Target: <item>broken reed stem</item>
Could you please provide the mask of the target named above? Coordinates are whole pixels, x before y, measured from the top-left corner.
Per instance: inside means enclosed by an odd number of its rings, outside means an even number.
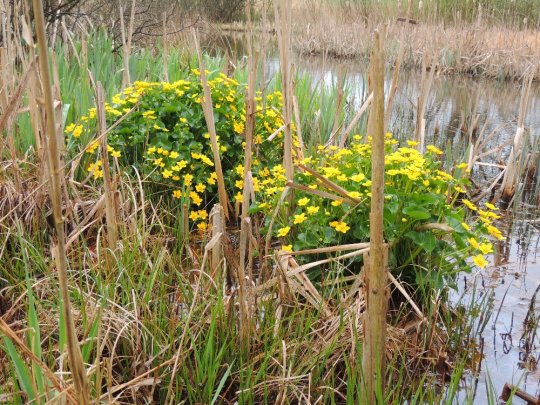
[[[389,93],[387,105],[385,113],[385,126],[384,131],[387,132],[390,120],[392,115],[394,98],[397,91],[400,71],[405,49],[403,35],[401,35],[400,45],[393,71],[391,85]]]
[[[211,92],[207,81],[204,62],[196,30],[192,26],[191,30],[198,58],[201,81],[203,89],[204,99],[202,105],[205,118],[210,136],[214,162],[217,178],[219,203],[223,208],[225,218],[229,219],[229,203],[225,187],[223,174],[216,133]]]
[[[363,373],[366,380],[365,389],[365,400],[369,403],[376,404],[376,390],[381,389],[384,397],[386,324],[387,300],[386,294],[387,280],[387,247],[383,240],[384,176],[385,167],[384,158],[384,123],[385,119],[384,104],[384,31],[376,31],[370,67],[370,81],[374,96],[372,109],[368,121],[368,133],[372,138],[372,173],[370,225],[370,250],[365,265],[365,287],[366,307],[363,326],[365,335],[363,355]],[[383,385],[378,388],[377,383]]]
[[[427,99],[430,91],[433,80],[435,70],[436,58],[432,55],[428,57],[427,53],[425,53],[423,58],[422,71],[422,79],[421,88],[417,103],[417,116],[415,136],[415,140],[419,142],[418,148],[421,153],[424,153],[425,133],[425,119],[424,117]],[[432,63],[428,67],[429,57],[431,57]]]
[[[250,192],[252,180],[251,176],[253,137],[255,126],[255,108],[256,110],[255,97],[256,64],[253,53],[253,37],[251,15],[251,1],[247,1],[246,6],[246,10],[248,29],[248,85],[246,101],[246,114],[245,137],[246,146],[243,179],[243,186],[240,239],[240,260],[238,272],[240,315],[240,325],[241,339],[244,349],[249,349],[250,325],[250,312],[249,307],[248,292],[246,288],[246,256],[251,257],[250,231],[251,223],[249,219],[249,210],[251,194]],[[250,283],[253,279],[252,269],[248,267],[249,277]]]
[[[57,271],[67,338],[67,346],[69,362],[78,402],[78,404],[87,405],[89,400],[87,377],[77,337],[71,308],[68,281],[67,260],[65,246],[65,237],[64,222],[62,210],[62,198],[61,183],[63,176],[60,166],[59,150],[58,146],[49,65],[47,56],[48,52],[45,33],[45,25],[42,4],[41,0],[33,0],[33,7],[36,33],[39,51],[39,60],[44,97],[47,136],[45,138],[46,142],[49,185],[49,191],[53,212],[57,242],[54,255],[57,267]]]
[[[279,7],[277,1],[274,2],[275,16],[278,38],[278,42],[280,57],[281,77],[283,100],[283,115],[285,128],[283,164],[287,180],[292,180],[294,175],[294,171],[292,155],[292,148],[293,148],[291,123],[292,113],[292,99],[293,95],[291,78],[292,72],[290,61],[290,33],[291,13],[292,7],[286,4],[286,0],[279,0]]]
[[[222,235],[224,235],[225,229],[223,214],[223,208],[219,204],[215,204],[210,213],[210,221],[212,224],[212,235],[214,239],[217,235],[221,235],[214,244],[211,249],[210,262],[211,275],[220,281],[221,277],[216,276],[218,268],[223,259],[223,254]]]
[[[123,47],[124,67],[122,89],[125,89],[131,82],[130,74],[129,69],[129,59],[131,51],[132,39],[134,26],[135,12],[136,0],[132,0],[130,14],[129,26],[126,39],[125,28],[123,13],[123,9],[120,5],[120,16],[121,28]]]
[[[115,197],[116,192],[114,183],[111,177],[109,159],[107,140],[107,136],[100,136],[100,143],[103,166],[104,192],[105,200],[106,219],[107,229],[107,240],[109,249],[114,250],[117,245],[118,235],[116,218]],[[105,100],[104,91],[101,82],[97,82],[96,87],[97,112],[98,118],[98,126],[99,134],[106,134]]]
[[[509,155],[502,183],[502,196],[503,200],[508,201],[514,196],[519,178],[518,169],[519,171],[519,162],[522,156],[523,145],[525,144],[525,121],[530,101],[530,93],[533,77],[532,73],[523,79],[522,89],[516,133],[513,140],[513,145]]]

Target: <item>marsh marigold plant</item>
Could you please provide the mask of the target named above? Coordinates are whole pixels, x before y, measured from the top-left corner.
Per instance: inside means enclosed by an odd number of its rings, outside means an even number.
[[[209,134],[202,108],[203,93],[198,70],[194,69],[186,78],[172,83],[160,82],[136,82],[121,93],[113,96],[111,102],[105,104],[106,125],[111,128],[107,138],[110,161],[116,159],[124,171],[138,170],[146,180],[150,180],[171,197],[189,205],[189,218],[201,230],[206,229],[208,210],[217,192],[216,175]],[[246,86],[223,74],[207,72],[211,91],[219,150],[225,180],[229,190],[233,191],[238,184],[236,180],[237,173],[244,159],[245,103]],[[280,161],[282,133],[278,131],[277,136],[271,137],[283,124],[280,112],[282,107],[282,97],[280,92],[272,92],[264,97],[257,93],[257,116],[254,140],[256,154],[255,163],[259,165],[272,165]],[[65,129],[68,143],[78,145],[84,149],[86,156],[85,173],[98,181],[103,175],[101,153],[96,135],[97,111],[93,108],[77,122],[69,125]]]
[[[443,152],[431,144],[424,155],[416,149],[417,143],[412,141],[400,147],[391,134],[386,134],[384,236],[390,246],[390,268],[405,275],[410,268],[411,282],[418,284],[428,276],[431,285],[451,280],[453,275],[474,265],[484,268],[487,264],[486,255],[494,251],[491,240],[504,238],[492,222],[499,218],[494,206],[488,203],[480,207],[463,197],[469,184],[465,165],[458,165],[453,174],[444,171],[438,158]],[[369,229],[371,173],[371,138],[365,141],[357,134],[347,148],[319,146],[313,155],[296,162],[300,169],[295,174],[294,182],[309,191],[294,190],[295,202],[293,206],[279,205],[282,192],[287,184],[281,165],[260,169],[257,179],[260,188],[257,202],[251,210],[266,213],[267,225],[274,210],[278,207],[277,225],[273,229],[275,236],[281,239],[284,250],[302,250],[342,244],[369,241]],[[306,170],[301,170],[302,166],[311,168],[347,192],[347,197],[338,194]],[[362,258],[351,259],[354,268],[354,262]]]

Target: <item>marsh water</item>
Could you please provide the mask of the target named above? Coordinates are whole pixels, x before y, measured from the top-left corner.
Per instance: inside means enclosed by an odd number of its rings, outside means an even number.
[[[470,274],[461,274],[458,279],[458,290],[450,295],[455,303],[467,305],[472,301],[489,303],[488,319],[477,319],[479,333],[477,339],[482,359],[477,373],[471,372],[458,398],[459,402],[473,399],[474,404],[488,404],[488,389],[495,391],[495,399],[501,394],[505,383],[514,384],[535,397],[540,396],[540,372],[536,366],[540,361],[540,331],[537,331],[540,314],[540,292],[535,294],[540,284],[540,213],[536,204],[530,201],[517,204],[513,212],[506,212],[499,226],[505,229],[507,239],[497,245],[497,253],[490,257],[490,264],[486,269]],[[425,113],[425,138],[453,155],[444,157],[451,162],[464,155],[464,149],[469,143],[469,137],[490,137],[488,149],[496,149],[512,139],[516,131],[522,89],[520,82],[502,82],[465,76],[448,76],[435,74],[427,99]],[[365,61],[339,61],[321,56],[313,57],[294,55],[294,63],[299,74],[309,74],[316,86],[332,89],[342,82],[347,94],[344,107],[352,115],[367,97],[367,66]],[[417,101],[422,87],[422,72],[403,70],[400,76],[388,130],[398,137],[412,137],[415,133]],[[529,107],[524,121],[529,143],[540,142],[540,84],[533,84]],[[489,164],[477,167],[474,173],[477,184],[483,184],[501,172],[496,165],[505,161],[509,146],[483,159]],[[224,48],[239,61],[246,55],[245,38],[235,35],[212,42],[208,49]],[[267,77],[272,77],[279,69],[279,60],[275,44],[269,43],[267,49],[268,56],[266,62]],[[391,87],[391,70],[387,74],[386,89]],[[527,403],[516,398],[514,404]]]

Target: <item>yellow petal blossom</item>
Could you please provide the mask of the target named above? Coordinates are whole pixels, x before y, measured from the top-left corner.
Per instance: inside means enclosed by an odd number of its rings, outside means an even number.
[[[307,213],[311,215],[313,215],[319,212],[320,208],[321,207],[315,206],[309,206],[311,207],[307,207]]]
[[[277,236],[280,237],[284,237],[289,233],[291,228],[288,226],[286,227],[280,228],[277,233]]]
[[[426,149],[431,152],[437,155],[442,155],[443,153],[443,151],[433,145],[428,145]]]
[[[298,205],[301,206],[307,206],[305,205],[309,204],[310,200],[309,198],[305,197],[299,200],[298,201]]]
[[[476,239],[474,238],[469,238],[468,240],[472,247],[477,250],[480,250],[480,246]]]
[[[81,135],[83,130],[83,126],[81,125],[77,125],[73,130],[72,134],[74,138],[79,138]]]
[[[477,207],[470,201],[466,199],[462,199],[462,203],[469,208],[469,209],[473,211],[477,211]]]
[[[306,217],[305,213],[300,213],[302,214],[295,215],[294,218],[294,224],[299,224],[303,223],[306,219]]]
[[[479,250],[484,254],[494,253],[493,252],[493,246],[491,243],[487,242],[483,243],[482,242],[479,246]]]
[[[488,232],[497,239],[500,240],[504,240],[505,238],[502,234],[500,230],[494,226],[490,225],[487,227]]]
[[[473,261],[477,266],[481,268],[485,268],[488,264],[488,262],[484,257],[483,255],[478,255],[473,257]]]
[[[341,221],[334,221],[330,223],[330,226],[334,228],[337,232],[340,232],[344,234],[349,230],[350,230],[350,228],[345,222]]]

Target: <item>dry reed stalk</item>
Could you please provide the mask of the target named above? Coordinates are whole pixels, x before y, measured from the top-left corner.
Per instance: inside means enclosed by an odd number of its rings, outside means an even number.
[[[387,286],[388,248],[384,241],[383,211],[384,207],[384,176],[385,168],[384,145],[384,123],[385,119],[384,102],[384,64],[385,60],[384,51],[384,31],[376,31],[370,67],[370,80],[374,97],[372,109],[368,121],[368,133],[372,138],[372,173],[370,227],[370,251],[365,260],[364,280],[365,284],[366,309],[363,320],[364,334],[364,340],[363,359],[362,363],[366,389],[365,398],[372,404],[376,403],[377,380],[380,382],[384,398],[386,328],[387,296],[386,292]]]
[[[98,128],[100,136],[100,144],[103,166],[104,191],[107,229],[107,234],[108,248],[112,250],[116,249],[118,238],[117,217],[115,200],[116,190],[115,183],[111,178],[107,140],[106,132],[105,99],[104,91],[100,82],[97,82],[96,89]]]
[[[210,88],[207,81],[203,56],[200,47],[198,36],[194,27],[191,27],[192,35],[198,58],[201,81],[203,89],[204,97],[202,105],[205,118],[210,136],[214,162],[217,178],[219,202],[223,209],[225,218],[229,219],[229,202],[226,191],[220,157],[214,118],[213,107]]]
[[[417,109],[416,122],[415,139],[419,144],[418,148],[422,154],[424,150],[425,136],[425,119],[424,117],[427,100],[433,80],[436,62],[434,57],[429,58],[425,52],[423,59],[422,68],[421,89],[417,101]],[[431,65],[429,65],[429,59],[431,59]]]
[[[332,133],[337,133],[340,127],[339,119],[343,106],[344,97],[344,93],[343,89],[345,78],[345,73],[343,64],[338,65],[337,80],[337,94],[336,103],[335,107],[336,107],[334,118]]]
[[[210,213],[210,220],[212,224],[212,235],[214,239],[218,235],[224,235],[225,231],[225,224],[223,214],[223,208],[219,204],[215,204]],[[223,254],[222,237],[220,237],[211,249],[210,264],[211,273],[214,277],[217,272],[219,265],[222,263],[224,255]]]
[[[347,141],[350,134],[354,128],[358,123],[360,119],[369,106],[373,99],[373,93],[371,92],[368,97],[364,102],[359,110],[349,124],[342,135],[339,143],[339,147],[342,148],[344,147]]]
[[[394,98],[397,91],[400,71],[403,60],[405,47],[404,42],[403,35],[401,35],[400,45],[398,53],[394,66],[389,94],[385,114],[385,132],[386,132],[392,115]]]
[[[530,74],[523,80],[522,88],[516,133],[513,140],[513,144],[507,163],[506,168],[501,187],[502,191],[502,197],[505,201],[509,201],[514,196],[519,178],[519,163],[522,156],[523,146],[525,143],[525,130],[524,123],[527,115],[531,97],[531,88],[534,75]]]
[[[123,57],[124,67],[122,85],[122,89],[128,87],[131,82],[129,67],[129,60],[131,52],[133,31],[134,27],[136,0],[132,0],[131,5],[129,25],[127,35],[125,31],[124,15],[123,8],[121,4],[119,4],[121,31],[122,40],[123,48]]]
[[[348,192],[340,186],[330,180],[324,176],[309,168],[301,164],[298,164],[298,167],[302,170],[309,173],[316,178],[321,181],[321,183],[331,190],[335,192],[340,195],[343,199],[348,201],[353,204],[357,204],[363,202],[360,199],[350,196]]]
[[[312,189],[307,186],[300,184],[292,182],[288,182],[287,185],[290,188],[299,190],[315,195],[335,201],[343,201],[343,197],[328,193],[328,192],[323,191],[316,189]]]
[[[294,176],[294,171],[292,154],[293,146],[291,122],[292,124],[292,101],[294,93],[292,87],[292,66],[290,62],[290,56],[291,38],[290,34],[292,14],[291,15],[292,8],[288,7],[285,0],[280,0],[278,5],[278,1],[274,1],[275,20],[275,24],[277,28],[279,52],[280,54],[281,80],[283,97],[283,116],[285,128],[283,164],[287,180],[292,180]]]
[[[47,158],[49,181],[49,192],[53,209],[53,214],[55,226],[57,243],[54,256],[56,261],[59,285],[63,305],[62,305],[67,338],[67,346],[70,366],[77,396],[78,403],[84,405],[89,403],[88,386],[85,369],[76,333],[70,302],[65,244],[65,237],[64,222],[62,210],[62,193],[61,188],[62,176],[56,130],[50,73],[47,55],[48,51],[45,34],[45,25],[42,4],[40,0],[33,0],[34,19],[39,52],[39,58],[45,105],[45,114],[47,125]]]
[[[298,153],[298,160],[301,161],[305,158],[305,145],[303,139],[301,121],[299,106],[298,101],[296,96],[293,96],[293,104],[295,120],[296,132],[299,144]]]
[[[240,264],[238,268],[238,272],[240,316],[240,323],[241,341],[245,349],[249,349],[251,332],[250,319],[249,293],[246,287],[246,255],[251,259],[252,255],[251,246],[249,235],[251,234],[251,222],[249,216],[249,208],[251,201],[251,195],[252,183],[251,172],[253,149],[253,138],[255,127],[255,114],[256,110],[255,95],[256,67],[258,62],[254,59],[253,44],[253,35],[251,15],[252,2],[249,0],[246,3],[246,10],[248,30],[248,85],[246,101],[245,148],[245,157],[243,177],[242,211],[241,218],[240,243]],[[249,277],[250,283],[253,279],[253,274],[252,269],[248,267]]]
[[[168,58],[168,33],[166,27],[167,18],[165,12],[163,12],[162,19],[163,19],[162,26],[163,34],[162,32],[163,44],[163,53],[162,57],[163,61],[163,79],[165,82],[169,82],[168,65],[169,67]]]
[[[262,28],[260,48],[261,60],[261,69],[260,82],[259,87],[264,93],[266,89],[266,68],[267,64],[266,62],[267,58],[266,53],[266,47],[268,40],[268,8],[269,0],[262,0]],[[266,106],[266,100],[263,96],[263,108],[267,107]]]

